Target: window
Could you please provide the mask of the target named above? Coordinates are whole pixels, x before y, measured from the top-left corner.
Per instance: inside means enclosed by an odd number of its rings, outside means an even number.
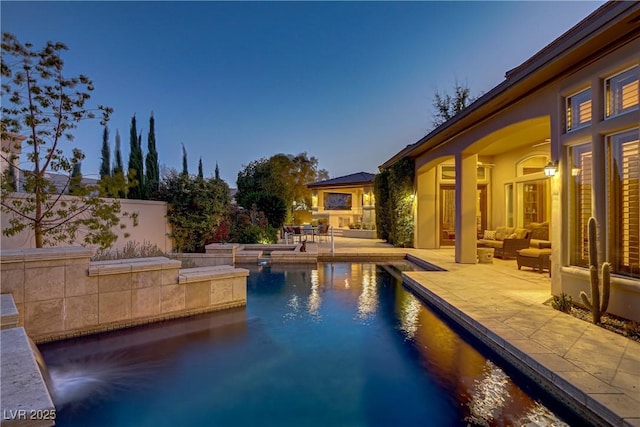
[[[352,210],[352,195],[348,193],[325,193],[324,202],[324,210]]]
[[[548,210],[549,206],[548,202],[549,196],[548,197],[549,179],[541,179],[518,184],[523,203],[521,220],[518,223],[525,227],[531,223],[548,222]]]
[[[566,123],[567,131],[570,131],[582,128],[591,124],[592,110],[591,89],[589,88],[573,95],[566,99]]]
[[[570,178],[571,208],[570,212],[571,218],[571,236],[570,263],[573,265],[584,266],[588,266],[588,220],[592,215],[592,153],[590,144],[571,147],[569,153],[571,174]]]
[[[611,77],[605,81],[606,117],[613,117],[634,110],[638,110],[639,100],[639,67],[637,66]]]
[[[608,141],[608,165],[609,169],[608,190],[608,204],[609,208],[608,229],[612,268],[612,272],[640,278],[640,155],[640,133],[639,129],[632,130],[609,136]]]
[[[505,198],[506,220],[506,225],[509,227],[514,227],[514,198],[513,193],[514,185],[511,183],[505,185]]]
[[[549,157],[545,155],[535,155],[525,159],[521,161],[516,164],[516,175],[519,177],[528,175],[539,174],[543,173],[545,165],[549,162]]]

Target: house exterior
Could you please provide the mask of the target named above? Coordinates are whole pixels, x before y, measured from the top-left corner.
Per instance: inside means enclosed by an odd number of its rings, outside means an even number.
[[[374,188],[375,174],[359,172],[353,174],[307,184],[307,188],[312,189],[312,219],[324,222],[336,228],[342,228],[357,227],[372,230],[375,226],[375,205]]]
[[[566,293],[578,302],[580,290],[589,293],[587,222],[592,215],[598,222],[599,262],[611,262],[612,290],[609,312],[640,322],[640,144],[639,140],[640,10],[640,2],[608,2],[571,29],[516,68],[507,72],[505,80],[457,115],[385,162],[380,169],[389,168],[402,159],[411,158],[415,165],[415,224],[414,245],[418,248],[437,248],[453,244],[456,263],[477,263],[477,241],[488,231],[501,227],[528,228],[545,224],[551,245],[550,266],[553,295]]]

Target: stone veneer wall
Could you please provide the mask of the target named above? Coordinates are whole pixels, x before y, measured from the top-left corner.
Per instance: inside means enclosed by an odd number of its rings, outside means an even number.
[[[18,323],[34,341],[39,342],[113,329],[220,309],[246,305],[246,278],[249,274],[247,270],[227,266],[180,269],[181,262],[162,257],[90,262],[91,250],[77,247],[62,248],[32,249],[0,251],[0,293],[11,293],[19,314]]]

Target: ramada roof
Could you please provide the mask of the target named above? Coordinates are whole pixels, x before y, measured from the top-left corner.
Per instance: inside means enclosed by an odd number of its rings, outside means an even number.
[[[373,184],[375,179],[375,174],[363,172],[356,173],[339,177],[307,184],[307,188],[328,187],[336,187],[355,186],[360,185]]]

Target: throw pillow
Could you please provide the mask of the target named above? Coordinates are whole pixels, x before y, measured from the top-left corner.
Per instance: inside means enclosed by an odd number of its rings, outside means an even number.
[[[506,238],[511,239],[515,239],[517,238],[517,234],[515,233],[514,233],[510,235]]]
[[[491,231],[489,230],[485,230],[484,233],[484,239],[489,240],[496,240],[496,232],[495,230]]]

